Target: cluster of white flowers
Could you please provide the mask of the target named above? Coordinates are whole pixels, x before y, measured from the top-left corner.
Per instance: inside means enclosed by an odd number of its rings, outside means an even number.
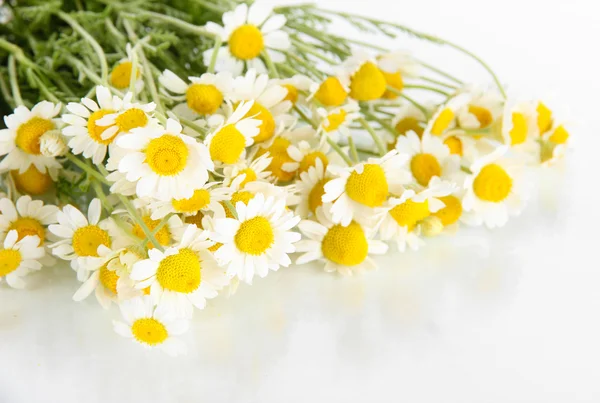
[[[174,355],[186,349],[177,336],[186,330],[195,309],[202,309],[221,292],[233,293],[239,281],[248,283],[284,266],[319,261],[326,271],[350,275],[377,267],[370,255],[386,253],[389,244],[417,249],[426,237],[454,231],[460,223],[498,227],[522,210],[527,192],[523,174],[532,165],[548,164],[563,156],[569,135],[566,127],[542,101],[508,102],[496,90],[460,87],[447,99],[427,106],[403,99],[403,80],[417,74],[418,65],[403,51],[375,56],[359,51],[318,83],[300,74],[287,79],[269,78],[259,57],[268,47],[271,61],[290,45],[287,34],[280,30],[286,18],[243,6],[223,16],[224,28],[212,23],[206,28],[220,36],[224,44],[213,64],[219,72],[181,78],[167,69],[158,78],[160,94],[171,103],[168,111],[135,95],[143,88],[127,59],[114,66],[110,86],[96,86],[95,97],[62,106],[44,101],[30,109],[21,105],[5,119],[7,129],[0,131],[0,168],[8,193],[0,201],[0,275],[11,287],[22,288],[24,276],[58,259],[69,261],[81,285],[72,298],[79,302],[93,293],[104,308],[118,304],[125,322],[115,322],[115,331],[148,347],[159,347]],[[74,180],[79,173],[90,183],[88,203],[73,197],[70,204],[57,206],[52,190],[62,180]],[[358,149],[351,135],[357,127],[373,137],[372,147]],[[134,91],[118,97],[118,88],[130,88]],[[213,58],[212,50],[205,54],[208,65]]]

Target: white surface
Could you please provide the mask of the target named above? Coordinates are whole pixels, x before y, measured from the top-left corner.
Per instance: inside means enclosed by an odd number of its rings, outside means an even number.
[[[553,91],[556,101],[571,109],[571,118],[578,123],[577,144],[564,167],[543,174],[537,200],[532,202],[522,216],[498,231],[462,230],[459,236],[435,240],[419,253],[391,254],[380,260],[382,270],[359,278],[343,279],[306,267],[285,269],[250,287],[241,287],[235,298],[215,300],[206,311],[198,313],[186,338],[193,351],[180,360],[144,350],[111,332],[111,319],[117,312],[104,313],[93,299],[76,305],[70,298],[77,286],[71,271],[60,266],[35,279],[31,291],[0,290],[0,403],[74,402],[279,402],[408,402],[413,403],[600,402],[600,321],[600,264],[598,258],[600,219],[597,165],[600,148],[598,58],[596,39],[600,37],[600,11],[596,1],[501,0],[321,1],[322,6],[391,18],[460,43],[488,60],[504,81],[524,95],[546,95]],[[462,78],[485,78],[472,62],[453,52],[418,42],[398,40],[397,47],[419,49],[418,54],[437,64],[449,58],[454,71],[462,71]],[[476,245],[474,235],[483,240]]]

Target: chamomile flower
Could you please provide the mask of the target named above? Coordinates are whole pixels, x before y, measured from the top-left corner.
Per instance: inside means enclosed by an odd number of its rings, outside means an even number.
[[[382,215],[379,224],[379,232],[382,240],[389,241],[395,241],[400,251],[405,252],[407,244],[411,249],[416,250],[424,243],[420,236],[420,224],[432,214],[443,208],[445,204],[438,198],[450,195],[455,188],[454,183],[442,181],[437,177],[433,177],[428,187],[418,192],[418,193],[411,189],[407,189],[398,197],[392,197],[388,202],[386,207],[382,209]]]
[[[408,52],[400,51],[396,51],[381,55],[377,58],[378,66],[385,78],[387,85],[398,91],[402,91],[404,88],[404,84],[405,78],[413,78],[418,77],[419,65]],[[399,96],[392,91],[386,90],[382,97],[386,99],[395,99]]]
[[[149,258],[135,263],[130,276],[133,280],[138,281],[137,288],[141,290],[150,286],[150,294],[155,302],[160,306],[164,306],[166,311],[180,317],[191,317],[194,306],[199,309],[204,309],[207,300],[216,297],[218,293],[229,281],[223,269],[219,267],[209,249],[214,243],[207,238],[207,232],[200,230],[195,225],[188,225],[180,242],[162,252],[156,249],[152,249],[148,252]]]
[[[292,264],[288,254],[295,252],[294,244],[300,239],[300,234],[290,231],[301,220],[291,212],[286,211],[285,200],[269,197],[265,198],[262,193],[258,193],[246,205],[242,202],[237,202],[235,206],[237,218],[214,219],[214,233],[210,236],[215,241],[223,244],[215,253],[215,257],[219,263],[227,268],[227,273],[231,276],[235,276],[250,284],[255,274],[261,277],[265,277],[269,270],[278,270],[280,266],[286,267]]]
[[[316,212],[317,221],[309,220],[300,221],[299,228],[308,239],[301,240],[296,245],[296,249],[303,254],[297,258],[296,264],[304,264],[316,260],[325,262],[324,268],[325,272],[337,272],[344,275],[350,275],[363,270],[372,270],[377,268],[376,262],[368,255],[373,254],[383,254],[387,251],[388,247],[384,242],[371,239],[372,231],[368,230],[355,221],[351,221],[348,225],[335,224],[325,209],[319,207]]]
[[[106,127],[106,133],[103,132],[104,137],[129,133],[134,129],[157,126],[158,122],[151,116],[157,106],[152,102],[144,104],[132,102],[133,94],[128,92],[123,99],[113,95],[112,104],[114,110],[109,113],[103,114],[100,118],[95,121],[95,126],[98,126],[98,130],[101,130],[101,127]],[[116,126],[117,130],[110,128]]]
[[[327,182],[324,187],[325,192],[321,200],[326,203],[333,203],[330,209],[334,223],[340,223],[344,226],[349,225],[352,220],[360,221],[373,215],[373,209],[384,205],[389,193],[397,193],[402,191],[402,185],[408,183],[411,174],[404,167],[408,156],[399,154],[395,149],[380,158],[371,158],[352,167],[343,168],[329,165],[329,170],[338,177]]]
[[[427,126],[425,132],[429,133],[435,136],[439,136],[443,134],[448,130],[454,128],[456,125],[457,113],[466,105],[467,105],[470,99],[470,95],[466,93],[463,93],[452,98],[444,104],[440,105],[434,113]]]
[[[280,51],[288,49],[291,44],[287,33],[280,29],[286,24],[286,18],[282,15],[272,13],[272,7],[257,3],[249,6],[245,4],[241,4],[231,11],[225,12],[222,18],[223,26],[210,22],[206,24],[206,29],[220,37],[225,45],[219,49],[215,67],[216,71],[229,71],[236,75],[241,74],[245,66],[249,69],[253,68],[261,72],[267,71],[260,55],[265,51],[273,62],[282,62],[286,59]],[[205,65],[210,65],[214,49],[209,49],[203,53]]]
[[[318,108],[317,113],[321,120],[319,131],[330,137],[335,141],[340,139],[339,133],[345,138],[351,135],[350,126],[355,120],[361,117],[359,105],[355,102],[352,101],[345,105],[328,110],[324,108]]]
[[[510,145],[512,151],[526,162],[530,163],[534,162],[535,156],[539,154],[539,145],[537,141],[539,138],[539,132],[537,122],[536,105],[531,102],[514,103],[509,101],[506,104],[503,117],[502,130],[502,136],[504,144]]]
[[[117,247],[124,241],[118,235],[115,228],[110,219],[100,220],[101,212],[101,204],[99,199],[93,199],[89,206],[87,217],[75,207],[69,204],[56,214],[57,224],[53,224],[48,227],[49,231],[61,240],[50,245],[53,254],[60,258],[71,262],[71,267],[77,272],[77,276],[80,281],[84,281],[89,277],[89,268],[98,266],[102,259],[99,254],[99,248],[106,248]]]
[[[223,72],[216,74],[206,73],[199,77],[188,77],[190,84],[187,83],[170,70],[165,70],[159,78],[159,82],[171,93],[176,95],[170,97],[177,101],[185,101],[181,104],[175,106],[174,111],[181,107],[186,107],[195,114],[202,115],[212,115],[220,108],[232,89],[233,81],[231,73],[227,72]]]
[[[158,127],[133,129],[132,133],[124,135],[117,140],[118,146],[130,151],[119,161],[119,172],[127,174],[126,179],[131,182],[136,182],[136,194],[140,197],[153,197],[160,200],[181,199],[191,198],[196,186],[206,183],[208,176],[208,170],[213,170],[214,166],[207,148],[193,138],[181,133],[182,127],[180,123],[173,119],[167,119],[166,128]]]
[[[469,87],[464,90],[471,95],[468,103],[463,105],[457,112],[457,119],[459,127],[466,129],[482,129],[490,127],[502,114],[503,110],[504,99],[497,91],[473,87]]]
[[[536,122],[538,131],[542,136],[555,126],[555,118],[553,110],[548,106],[546,101],[541,101],[541,100],[536,103],[535,107],[536,111]]]
[[[146,198],[139,198],[134,201],[134,205],[141,220],[148,229],[154,233],[154,239],[160,246],[165,247],[171,244],[172,240],[176,238],[177,233],[183,232],[184,223],[178,215],[172,215],[166,222],[161,225],[162,219],[152,219],[152,212],[149,208],[149,205],[154,202],[154,199]],[[138,221],[134,220],[127,214],[125,210],[117,210],[113,214],[123,214],[122,218],[126,226],[125,230],[136,238],[141,242],[148,238],[144,230]],[[152,249],[156,247],[155,243],[151,240],[147,240],[146,249]]]
[[[335,107],[340,106],[345,103],[350,90],[348,87],[347,82],[342,83],[339,77],[331,76],[333,77],[328,77],[320,83],[313,83],[310,88],[310,95],[307,100],[314,99],[322,105],[326,107]]]
[[[16,230],[10,230],[3,242],[3,248],[0,249],[0,282],[5,280],[10,287],[22,289],[26,286],[23,278],[32,271],[36,271],[41,269],[42,265],[38,260],[42,258],[45,254],[44,249],[40,244],[40,239],[35,235],[28,235],[19,240],[18,234]]]
[[[40,139],[45,133],[59,128],[60,121],[55,118],[62,108],[61,104],[55,104],[46,101],[42,101],[34,106],[31,110],[24,106],[18,106],[11,115],[7,115],[4,119],[7,129],[0,130],[0,156],[5,156],[0,163],[0,171],[11,170],[17,170],[21,174],[25,172],[33,165],[40,172],[46,172],[55,177],[58,170],[62,166],[53,157],[42,156],[40,146]]]
[[[400,136],[405,135],[410,131],[414,132],[420,137],[422,137],[426,123],[427,125],[426,117],[420,109],[410,103],[406,103],[400,107],[392,120],[392,125]]]
[[[561,159],[565,154],[567,149],[570,136],[570,126],[567,122],[555,121],[551,129],[547,130],[542,136],[541,140],[540,155],[540,162],[545,165],[549,165]]]
[[[386,91],[387,85],[386,77],[379,67],[377,60],[364,50],[356,50],[352,55],[343,62],[338,71],[338,76],[341,82],[348,85],[349,89],[349,96],[357,101],[370,101],[378,99],[382,97]]]
[[[300,173],[300,178],[296,182],[296,184],[300,198],[296,208],[296,214],[303,218],[305,218],[312,214],[316,214],[317,208],[323,205],[322,197],[325,193],[324,186],[332,178],[327,173],[326,168],[320,158],[316,158],[315,161],[315,165],[310,167],[307,171]]]
[[[425,133],[421,139],[417,134],[411,131],[404,136],[400,136],[397,140],[396,149],[399,153],[408,156],[408,165],[413,179],[421,186],[427,186],[433,177],[452,179],[460,170],[460,156],[450,153],[448,146],[443,143],[441,139]]]
[[[286,100],[287,93],[287,89],[269,79],[268,74],[263,74],[257,75],[257,70],[251,69],[243,76],[236,77],[232,93],[230,97],[233,102],[249,101],[253,100],[252,108],[248,112],[246,117],[252,117],[261,121],[260,131],[254,138],[255,143],[267,141],[287,127],[291,126],[295,120],[292,116],[287,113],[292,106],[291,102]]]
[[[257,181],[270,182],[272,177],[271,172],[267,170],[273,159],[267,154],[263,154],[250,162],[246,159],[236,164],[225,167],[223,171],[224,177],[223,184],[230,187],[235,190],[243,189],[247,183]]]
[[[173,199],[169,201],[152,201],[148,208],[152,211],[151,220],[159,220],[171,213],[176,213],[181,214],[185,217],[196,215],[200,211],[202,214],[213,213],[220,217],[225,215],[221,202],[230,198],[233,189],[223,186],[218,182],[209,182],[199,188],[195,189],[192,197],[185,199]]]
[[[268,147],[259,149],[256,155],[259,157],[265,155],[269,155],[271,162],[267,168],[276,179],[281,182],[289,182],[294,178],[299,165],[289,154],[289,151],[292,146],[292,142],[284,136],[277,136]]]
[[[118,61],[111,71],[109,78],[110,84],[115,88],[121,90],[125,90],[129,88],[133,71],[133,61],[136,56],[135,51],[129,43],[126,46],[126,51],[127,57]],[[140,63],[138,63],[135,74],[135,85],[134,83],[135,92],[138,93],[143,89],[144,85]]]
[[[260,130],[261,121],[255,118],[247,117],[254,105],[253,101],[241,102],[234,108],[228,104],[229,116],[225,121],[222,115],[214,115],[208,120],[211,126],[216,127],[206,139],[205,143],[208,148],[211,159],[217,163],[230,164],[234,164],[240,161],[244,155],[246,148],[254,143],[254,137],[258,135]]]
[[[67,125],[63,128],[62,133],[66,136],[71,138],[68,144],[74,155],[82,154],[86,158],[92,159],[93,164],[101,164],[107,153],[108,149],[113,143],[119,131],[118,125],[106,126],[97,125],[97,122],[105,116],[114,113],[116,109],[115,103],[109,89],[102,86],[97,86],[96,91],[97,103],[89,98],[82,98],[80,103],[70,102],[65,108],[71,113],[62,115],[62,119]]]
[[[510,215],[518,215],[521,211],[525,201],[524,184],[521,165],[514,161],[504,157],[509,147],[500,145],[495,151],[476,160],[470,167],[471,174],[466,177],[464,185],[466,192],[463,201],[463,210],[475,213],[474,222],[478,224],[484,223],[489,229],[505,225]]]
[[[10,171],[11,176],[10,176],[13,181],[17,191],[25,194],[36,195],[43,195],[51,189],[54,183],[52,176],[48,172],[40,171],[32,164],[28,169],[23,172],[19,172],[19,169]]]
[[[120,310],[125,322],[117,321],[113,321],[114,328],[115,332],[122,336],[133,340],[148,349],[157,348],[172,356],[181,355],[187,353],[187,348],[183,342],[176,337],[186,332],[189,327],[189,320],[181,318],[173,318],[163,307],[154,305],[153,300],[149,295],[122,301],[119,305]]]
[[[307,140],[303,140],[294,145],[288,146],[288,154],[298,165],[297,171],[299,175],[308,171],[311,167],[315,167],[317,163],[317,160],[321,162],[321,166],[326,169],[329,162],[327,155],[330,151],[330,145],[324,141],[320,141],[318,145],[314,147]]]
[[[284,99],[285,101],[289,101],[293,105],[299,102],[303,103],[306,99],[305,94],[309,93],[311,89],[315,83],[308,77],[304,75],[298,74],[292,77],[283,79],[279,79],[273,80],[273,84],[274,83],[281,86],[287,90],[287,93]]]

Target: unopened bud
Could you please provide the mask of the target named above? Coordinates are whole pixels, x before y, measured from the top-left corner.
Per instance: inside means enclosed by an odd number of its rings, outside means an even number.
[[[40,150],[42,155],[48,157],[58,157],[67,154],[68,148],[64,139],[59,130],[50,130],[43,134],[40,138]]]
[[[420,227],[422,234],[428,237],[438,236],[443,230],[444,226],[441,220],[437,217],[433,216],[429,216],[420,222]]]

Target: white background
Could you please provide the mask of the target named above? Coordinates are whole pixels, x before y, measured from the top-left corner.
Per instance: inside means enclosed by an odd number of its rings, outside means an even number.
[[[69,299],[77,287],[72,271],[61,265],[34,279],[30,292],[0,289],[0,403],[74,402],[258,402],[408,402],[413,403],[600,402],[600,264],[598,260],[600,222],[599,163],[600,158],[599,71],[600,6],[596,0],[506,0],[326,1],[319,5],[398,21],[462,44],[487,60],[514,92],[526,96],[548,96],[565,110],[577,125],[573,148],[565,165],[542,173],[534,199],[522,216],[496,232],[462,229],[459,236],[437,239],[418,253],[390,254],[380,260],[381,270],[359,278],[345,279],[325,274],[312,267],[294,267],[275,273],[251,287],[241,287],[235,298],[214,300],[206,311],[198,313],[187,336],[191,351],[187,357],[173,360],[158,352],[151,354],[113,333],[110,323],[116,312],[105,313],[92,298],[77,305]],[[392,46],[414,50],[421,57],[456,72],[469,81],[486,79],[476,65],[455,52],[400,37]]]

